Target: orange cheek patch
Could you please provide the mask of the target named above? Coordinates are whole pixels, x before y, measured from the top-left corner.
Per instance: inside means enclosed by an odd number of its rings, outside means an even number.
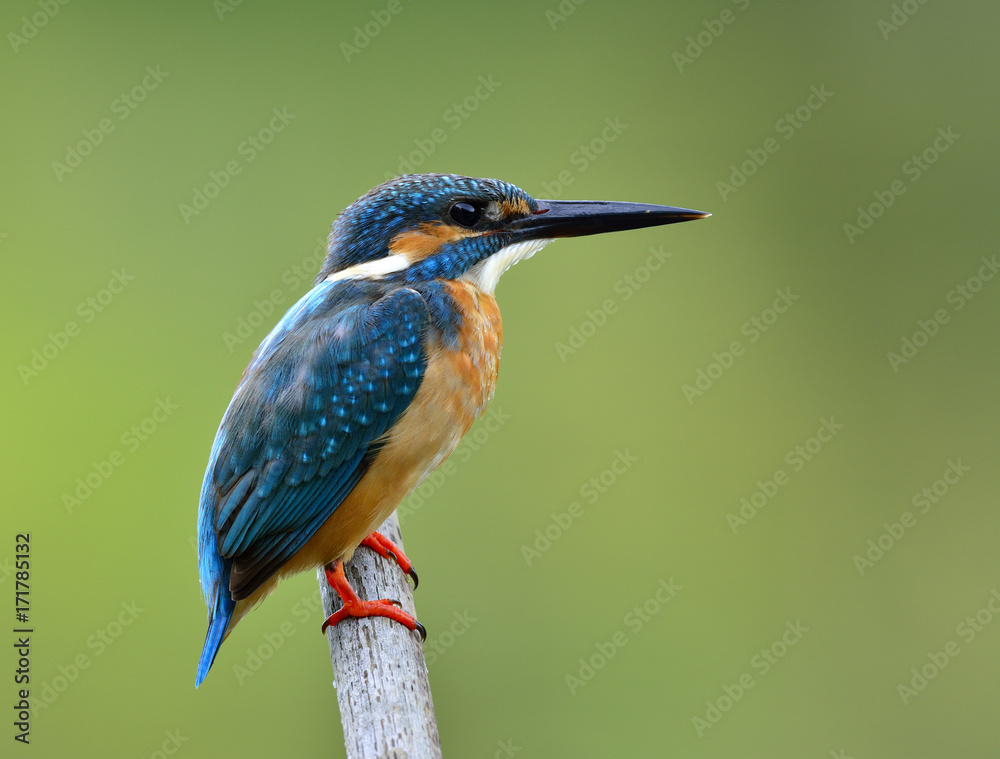
[[[424,223],[413,229],[396,235],[389,244],[389,250],[391,254],[404,254],[411,263],[416,263],[434,254],[445,244],[454,242],[478,233],[470,231],[466,232],[448,225],[435,223]]]

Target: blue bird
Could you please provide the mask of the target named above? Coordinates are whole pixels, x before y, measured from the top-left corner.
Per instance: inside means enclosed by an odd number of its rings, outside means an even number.
[[[343,566],[359,545],[368,545],[417,579],[408,558],[374,529],[451,453],[494,395],[502,340],[501,316],[493,293],[502,273],[555,239],[655,226],[703,218],[710,214],[681,208],[620,202],[536,200],[514,185],[497,180],[442,174],[403,175],[369,191],[343,211],[332,226],[327,255],[312,289],[291,307],[253,354],[217,431],[203,482],[198,519],[199,573],[208,612],[208,630],[197,670],[196,687],[204,681],[221,645],[239,621],[285,577],[321,565],[344,605],[322,628],[348,617],[385,616],[425,635],[422,625],[388,600],[359,600],[344,576]]]

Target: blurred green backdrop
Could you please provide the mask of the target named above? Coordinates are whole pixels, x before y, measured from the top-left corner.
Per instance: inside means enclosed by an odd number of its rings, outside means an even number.
[[[587,3],[303,2],[91,3],[15,0],[0,9],[3,195],[0,242],[6,288],[3,389],[6,500],[1,552],[4,605],[14,604],[14,534],[31,532],[31,748],[31,756],[342,756],[339,720],[313,575],[286,582],[227,641],[204,688],[192,687],[205,623],[193,545],[198,491],[215,428],[253,349],[319,268],[318,245],[338,211],[373,185],[410,168],[505,178],[538,197],[621,199],[681,205],[714,212],[707,222],[559,243],[507,274],[498,291],[507,340],[492,421],[480,423],[449,469],[412,496],[401,513],[407,548],[420,571],[419,616],[429,629],[430,674],[446,756],[996,757],[1000,624],[996,443],[1000,283],[997,279],[997,7],[986,3]],[[4,703],[16,703],[12,646],[3,655]]]

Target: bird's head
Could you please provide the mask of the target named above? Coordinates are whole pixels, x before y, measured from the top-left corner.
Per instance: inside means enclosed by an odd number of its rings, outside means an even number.
[[[446,174],[414,174],[402,176],[376,187],[346,208],[332,226],[327,256],[317,280],[370,279],[409,283],[466,277],[491,294],[501,274],[514,263],[528,257],[554,239],[655,226],[702,218],[710,214],[682,208],[621,202],[536,200],[516,186],[499,180]]]

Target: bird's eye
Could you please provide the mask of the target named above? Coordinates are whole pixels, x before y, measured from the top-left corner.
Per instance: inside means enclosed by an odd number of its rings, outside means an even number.
[[[478,207],[467,201],[459,201],[452,204],[449,210],[449,217],[456,223],[461,226],[470,228],[475,226],[482,217],[482,208]]]

